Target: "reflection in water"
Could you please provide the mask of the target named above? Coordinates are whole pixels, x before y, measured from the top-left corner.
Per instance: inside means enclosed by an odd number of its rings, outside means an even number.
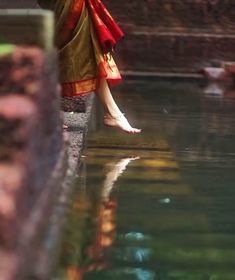
[[[118,259],[119,259],[127,261],[132,261],[138,263],[142,263],[146,262],[150,260],[152,254],[152,250],[149,248],[135,247],[131,246],[133,247],[128,247],[124,250],[120,250],[120,253],[118,249],[117,248],[116,257]]]
[[[116,161],[112,160],[105,164],[105,178],[101,188],[101,199],[97,215],[97,221],[95,233],[95,242],[88,249],[88,253],[93,261],[92,270],[99,270],[109,266],[109,263],[106,257],[106,251],[113,243],[115,239],[116,231],[116,213],[117,203],[115,199],[111,196],[111,192],[114,186],[114,184],[118,179],[121,174],[126,170],[128,164],[132,161],[140,158],[138,157],[132,157],[130,158],[124,158],[120,160]]]
[[[123,237],[121,238],[126,239],[128,241],[140,241],[149,240],[150,238],[150,236],[148,236],[142,233],[138,232],[130,232],[128,233],[127,233],[122,236],[119,237]]]
[[[139,157],[132,157],[130,158],[124,158],[117,162],[110,162],[105,166],[106,170],[107,168],[106,175],[103,185],[102,192],[102,196],[103,200],[108,200],[112,189],[119,176],[121,175],[126,168],[129,163],[134,160],[139,159]]]
[[[95,280],[211,280],[235,280],[235,221],[235,192],[234,188],[235,176],[235,101],[233,93],[224,92],[220,97],[206,95],[203,91],[205,84],[168,82],[159,81],[146,84],[137,82],[126,84],[122,91],[129,93],[124,99],[120,97],[119,104],[129,108],[128,117],[134,125],[137,119],[144,132],[140,135],[134,137],[101,127],[98,112],[92,121],[85,161],[86,169],[76,186],[71,202],[63,239],[60,261],[56,279],[63,280],[74,279]]]
[[[100,196],[99,203],[95,202],[95,222],[93,226],[94,231],[88,243],[84,248],[78,247],[78,250],[82,250],[77,254],[72,252],[76,259],[77,265],[70,264],[66,263],[66,273],[65,275],[66,279],[73,280],[83,279],[84,275],[90,271],[99,271],[108,268],[110,265],[107,256],[107,249],[112,246],[116,236],[116,214],[117,202],[111,195],[111,193],[115,183],[126,169],[129,163],[140,158],[138,157],[129,157],[116,160],[110,160],[104,164],[105,176],[104,180],[101,185]],[[75,205],[75,210],[87,210],[90,208],[94,211],[94,206],[87,201],[91,199],[91,203],[93,202],[91,197],[86,197],[86,202],[83,200],[76,201],[73,205],[73,209]],[[135,258],[140,260],[147,257],[149,249],[143,250],[140,248],[135,250],[134,249]],[[145,273],[138,270],[133,273],[143,275]],[[139,279],[153,279],[151,278],[141,276]],[[85,253],[85,259],[81,259],[81,254]],[[76,231],[79,229],[75,227],[74,230]],[[133,272],[129,271],[132,275]],[[69,258],[69,255],[65,256]]]
[[[212,96],[219,97],[223,97],[225,90],[223,86],[218,83],[215,82],[213,83],[208,84],[208,85],[204,90],[205,95],[209,97]]]

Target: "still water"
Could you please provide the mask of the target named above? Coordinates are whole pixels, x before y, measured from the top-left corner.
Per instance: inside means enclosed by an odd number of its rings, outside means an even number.
[[[127,135],[113,129],[103,127],[100,109],[96,107],[91,121],[87,147],[84,153],[81,167],[69,208],[65,227],[56,279],[115,280],[235,280],[235,93],[231,90],[225,92],[209,90],[206,85],[193,82],[164,82],[160,81],[144,82],[134,81],[115,89],[115,99],[126,112],[131,123],[143,129],[142,135]]]

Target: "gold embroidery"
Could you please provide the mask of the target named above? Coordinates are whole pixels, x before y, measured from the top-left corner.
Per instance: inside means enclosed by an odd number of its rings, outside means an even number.
[[[97,77],[92,79],[86,80],[69,83],[62,83],[62,88],[63,96],[77,96],[94,91],[97,89],[98,81]]]

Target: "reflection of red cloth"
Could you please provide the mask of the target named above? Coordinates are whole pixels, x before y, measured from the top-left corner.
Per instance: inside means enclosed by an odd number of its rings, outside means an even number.
[[[109,52],[114,48],[117,43],[124,35],[122,31],[118,25],[114,20],[105,7],[103,3],[99,0],[87,0],[88,7],[92,18],[95,29],[97,33],[98,39],[104,53],[108,53]]]

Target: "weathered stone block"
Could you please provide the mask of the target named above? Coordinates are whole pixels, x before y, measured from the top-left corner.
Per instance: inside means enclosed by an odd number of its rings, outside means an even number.
[[[14,47],[8,52],[4,52],[0,57],[0,167],[3,166],[17,163],[23,170],[22,180],[18,180],[17,192],[6,192],[7,198],[10,201],[11,205],[15,205],[15,212],[13,211],[10,216],[5,212],[4,203],[0,209],[0,227],[5,228],[0,235],[0,241],[5,242],[8,246],[13,245],[16,240],[17,234],[7,235],[7,228],[12,228],[13,232],[17,232],[18,221],[24,221],[30,213],[31,209],[46,186],[48,178],[56,163],[62,144],[62,130],[60,112],[60,98],[57,85],[56,55],[54,52],[46,53],[39,48],[29,47]],[[1,179],[5,175],[0,178],[0,189],[4,194],[5,190],[5,181]],[[4,172],[7,170],[4,166]]]
[[[33,101],[26,97],[15,94],[10,94],[12,95],[0,97],[0,161],[4,161],[11,162],[12,160],[19,159],[19,154],[24,153],[25,156],[27,156],[27,151],[32,152],[34,151],[29,151],[33,144],[30,145],[29,141],[34,141],[34,136],[37,131],[35,128],[35,123],[38,123],[39,119],[38,109]]]
[[[0,43],[16,44],[27,45],[33,45],[38,46],[46,50],[51,51],[54,47],[54,16],[52,12],[38,9],[0,9]]]

